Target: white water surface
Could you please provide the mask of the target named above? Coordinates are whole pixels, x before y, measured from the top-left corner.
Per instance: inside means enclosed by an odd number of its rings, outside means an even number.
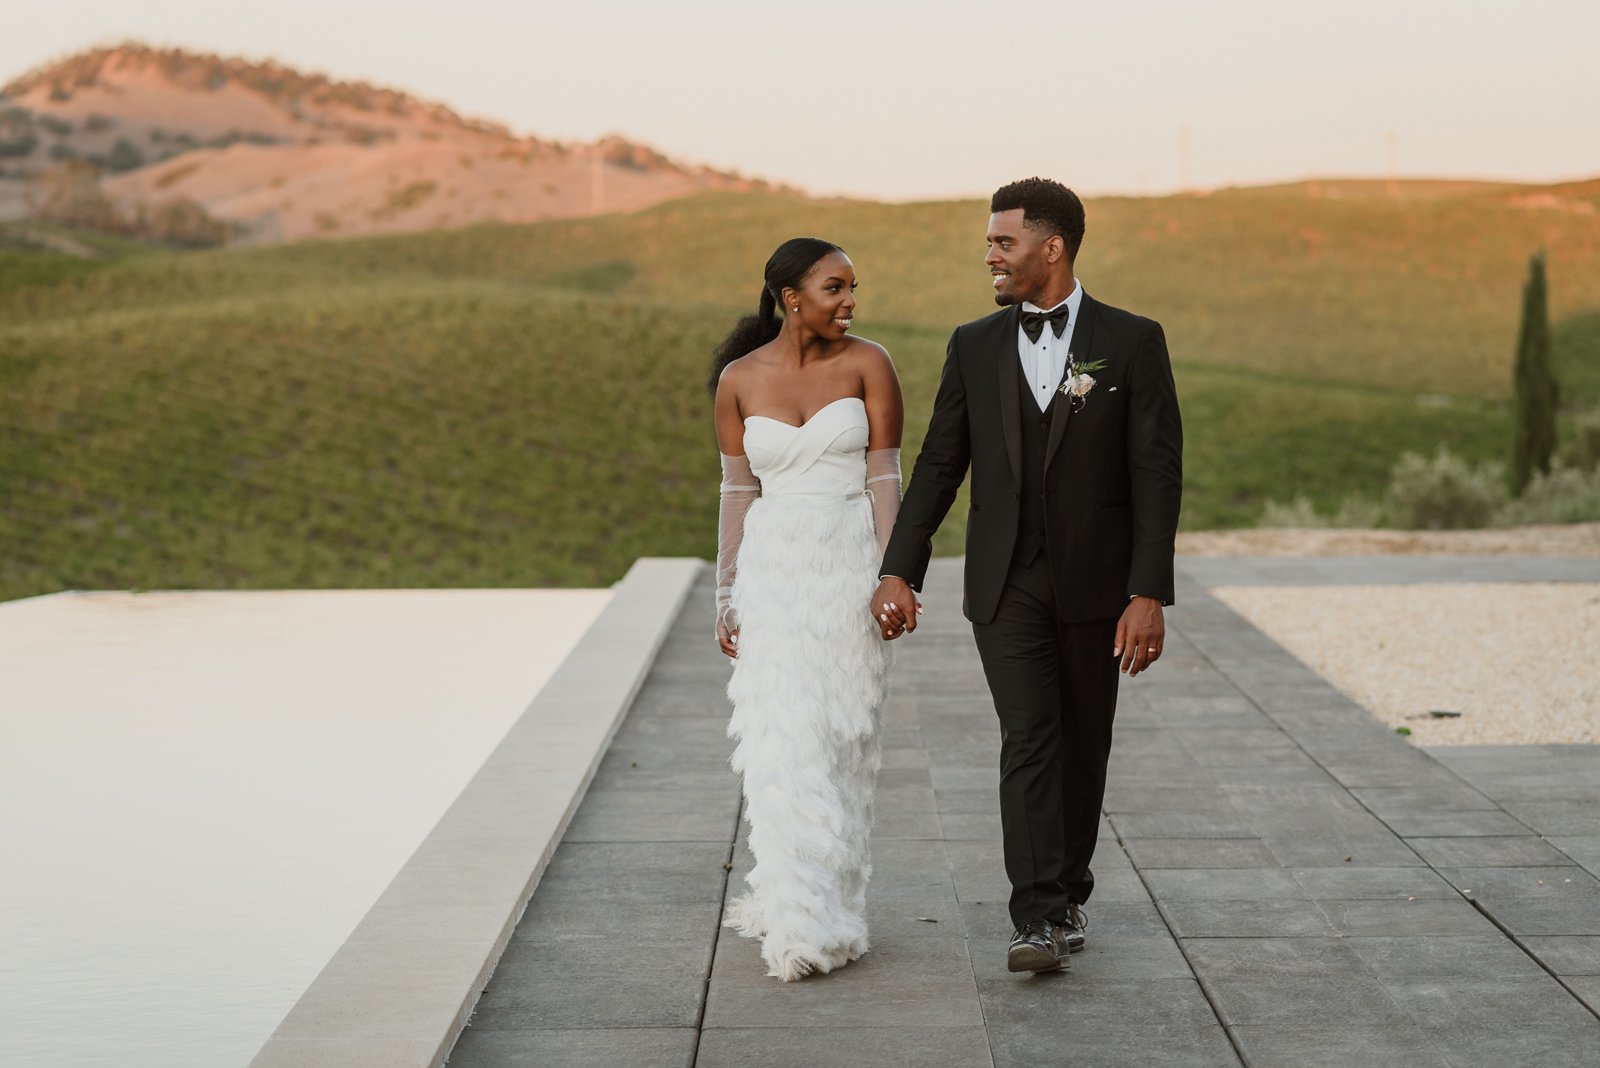
[[[245,1066],[609,600],[609,590],[388,590],[170,593],[73,593],[0,604],[0,1063],[38,1068],[232,1068]]]

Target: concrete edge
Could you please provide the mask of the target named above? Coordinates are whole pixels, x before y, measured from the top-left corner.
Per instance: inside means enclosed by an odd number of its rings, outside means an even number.
[[[692,558],[640,558],[617,585],[606,607],[250,1063],[252,1068],[306,1068],[310,1066],[436,1068],[444,1063],[464,1027],[624,716],[631,705],[695,580],[706,565]]]

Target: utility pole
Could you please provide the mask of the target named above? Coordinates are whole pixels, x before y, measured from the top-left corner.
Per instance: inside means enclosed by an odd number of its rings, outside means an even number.
[[[1179,146],[1180,166],[1180,192],[1188,193],[1191,189],[1192,167],[1192,151],[1190,127],[1185,123],[1180,130]]]

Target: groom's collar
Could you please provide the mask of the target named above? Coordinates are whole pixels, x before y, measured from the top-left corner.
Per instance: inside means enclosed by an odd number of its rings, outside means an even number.
[[[1076,319],[1081,303],[1083,295],[1083,288],[1076,278],[1074,278],[1074,289],[1066,299],[1050,308],[1043,308],[1030,301],[1024,301],[1021,305],[1021,311],[1045,313],[1052,312],[1063,305],[1067,306],[1070,319]]]

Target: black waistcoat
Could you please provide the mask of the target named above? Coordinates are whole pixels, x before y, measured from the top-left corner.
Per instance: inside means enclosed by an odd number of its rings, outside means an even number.
[[[1013,555],[1013,564],[1024,566],[1031,563],[1040,550],[1048,547],[1045,502],[1045,459],[1051,424],[1063,399],[1059,389],[1053,393],[1050,404],[1041,412],[1031,392],[1031,382],[1024,376],[1018,375],[1018,386],[1021,393],[1021,488],[1017,542]]]

